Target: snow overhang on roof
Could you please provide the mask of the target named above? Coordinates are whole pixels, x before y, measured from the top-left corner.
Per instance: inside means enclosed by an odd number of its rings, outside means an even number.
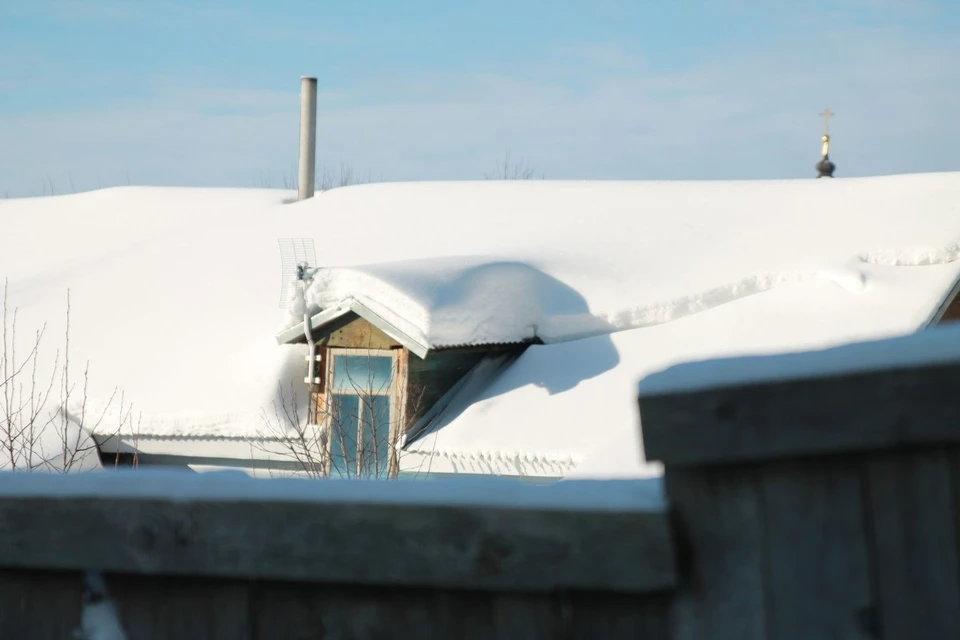
[[[280,344],[305,341],[302,311],[304,307],[313,310],[309,322],[313,331],[327,327],[350,312],[362,317],[421,357],[431,350],[467,346],[523,344],[566,340],[610,332],[615,327],[591,314],[587,303],[581,294],[560,280],[527,262],[502,260],[495,257],[449,257],[349,267],[322,268],[313,272],[304,292],[304,300],[290,306],[285,329],[276,337]]]

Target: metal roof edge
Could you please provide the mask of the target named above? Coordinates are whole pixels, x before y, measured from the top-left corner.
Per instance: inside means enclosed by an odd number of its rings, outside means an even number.
[[[313,315],[310,320],[312,329],[319,329],[324,325],[345,315],[352,312],[363,318],[421,358],[425,358],[431,348],[398,328],[386,320],[365,304],[351,297],[343,301],[335,307],[328,308]],[[276,340],[279,345],[290,344],[294,342],[304,335],[303,321],[276,334]]]
[[[398,328],[386,320],[366,305],[354,298],[350,298],[348,304],[349,308],[355,313],[369,322],[389,336],[397,341],[409,350],[421,358],[425,358],[429,351],[429,347]]]
[[[338,306],[325,309],[313,315],[310,319],[311,327],[316,328],[341,317],[353,310],[348,306],[338,305]],[[301,321],[291,327],[285,329],[276,335],[276,340],[278,345],[289,344],[304,336],[303,322]]]
[[[186,441],[219,442],[233,441],[238,442],[277,442],[296,441],[296,436],[285,437],[254,434],[216,434],[188,433],[134,432],[121,431],[106,432],[90,431],[89,436],[100,445],[114,438],[150,441]]]

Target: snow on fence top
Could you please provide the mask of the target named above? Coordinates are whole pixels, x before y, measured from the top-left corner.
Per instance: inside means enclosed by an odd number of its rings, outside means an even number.
[[[640,397],[682,393],[707,389],[825,377],[841,376],[876,371],[904,369],[960,362],[960,325],[946,325],[931,330],[895,338],[850,344],[823,350],[750,357],[724,358],[679,364],[662,371],[648,375],[639,384]]]
[[[15,535],[0,550],[0,562],[12,567],[75,571],[93,567],[108,572],[343,584],[358,584],[545,592],[606,589],[621,592],[661,592],[676,585],[676,573],[660,481],[562,482],[545,488],[492,477],[435,481],[255,480],[237,472],[198,474],[139,470],[49,476],[41,474],[0,474],[0,514],[6,520],[29,521],[30,528],[14,527]]]
[[[133,470],[96,471],[69,475],[45,473],[19,474],[0,471],[0,497],[120,498],[125,499],[167,499],[179,502],[216,500],[261,503],[267,501],[315,503],[496,507],[514,509],[568,509],[582,511],[616,511],[657,512],[666,508],[660,479],[628,480],[608,484],[587,480],[562,482],[546,486],[538,486],[501,478],[467,478],[438,481],[399,480],[395,481],[365,480],[256,479],[237,471],[223,471],[200,474],[180,471],[144,468]]]
[[[570,460],[584,468],[607,441],[635,454],[623,465],[598,464],[603,473],[640,469],[635,398],[638,377],[684,360],[807,349],[910,332],[926,325],[960,275],[957,246],[960,235],[960,173],[854,179],[734,182],[506,182],[378,184],[336,189],[299,203],[283,204],[289,193],[265,190],[121,188],[67,196],[0,201],[0,277],[9,278],[9,305],[18,308],[18,353],[28,353],[35,331],[46,323],[37,376],[42,379],[65,340],[65,290],[71,293],[69,357],[71,377],[79,389],[89,360],[88,408],[100,406],[119,387],[142,436],[254,437],[283,389],[301,389],[303,348],[276,345],[276,330],[299,321],[276,312],[281,267],[276,238],[313,237],[320,263],[307,302],[318,309],[356,298],[432,346],[540,338],[453,423],[410,445],[408,458],[418,469],[517,472],[539,460]],[[124,420],[117,393],[99,428],[107,433]]]

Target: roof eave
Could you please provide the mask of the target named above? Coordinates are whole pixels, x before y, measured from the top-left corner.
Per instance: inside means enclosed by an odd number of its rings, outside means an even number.
[[[312,328],[316,329],[351,312],[351,309],[347,306],[338,306],[325,309],[313,315],[310,319],[310,323]],[[300,338],[304,338],[304,326],[302,321],[282,331],[276,335],[276,340],[279,345],[290,344],[297,342]]]
[[[313,315],[310,319],[311,328],[315,330],[351,312],[363,318],[421,358],[425,358],[430,350],[428,346],[399,329],[390,323],[363,303],[352,298],[342,302],[337,306],[323,310]],[[281,345],[294,343],[304,336],[304,326],[302,321],[276,335],[277,343]]]
[[[407,349],[421,358],[425,358],[430,350],[428,346],[399,329],[387,321],[364,304],[354,299],[350,299],[349,304],[350,310],[366,320],[392,338],[396,340]]]

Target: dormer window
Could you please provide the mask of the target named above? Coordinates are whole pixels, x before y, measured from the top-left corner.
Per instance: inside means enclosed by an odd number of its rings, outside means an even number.
[[[333,477],[386,477],[394,474],[395,460],[393,449],[402,412],[397,382],[399,375],[397,350],[330,348],[327,352],[327,386],[326,411],[321,414],[328,437],[329,465],[328,474]]]
[[[302,441],[291,445],[292,456],[308,473],[347,478],[375,478],[396,477],[402,466],[397,443],[419,437],[457,411],[462,410],[462,404],[451,400],[461,388],[473,394],[482,387],[482,379],[487,380],[501,370],[506,355],[511,362],[529,343],[473,345],[427,349],[370,314],[377,324],[353,312],[333,313],[319,312],[311,324],[317,367],[310,391],[309,432],[302,432]],[[306,343],[301,324],[278,334],[278,341],[285,344]],[[474,369],[481,375],[467,387],[461,384]],[[478,366],[488,360],[486,368]]]

